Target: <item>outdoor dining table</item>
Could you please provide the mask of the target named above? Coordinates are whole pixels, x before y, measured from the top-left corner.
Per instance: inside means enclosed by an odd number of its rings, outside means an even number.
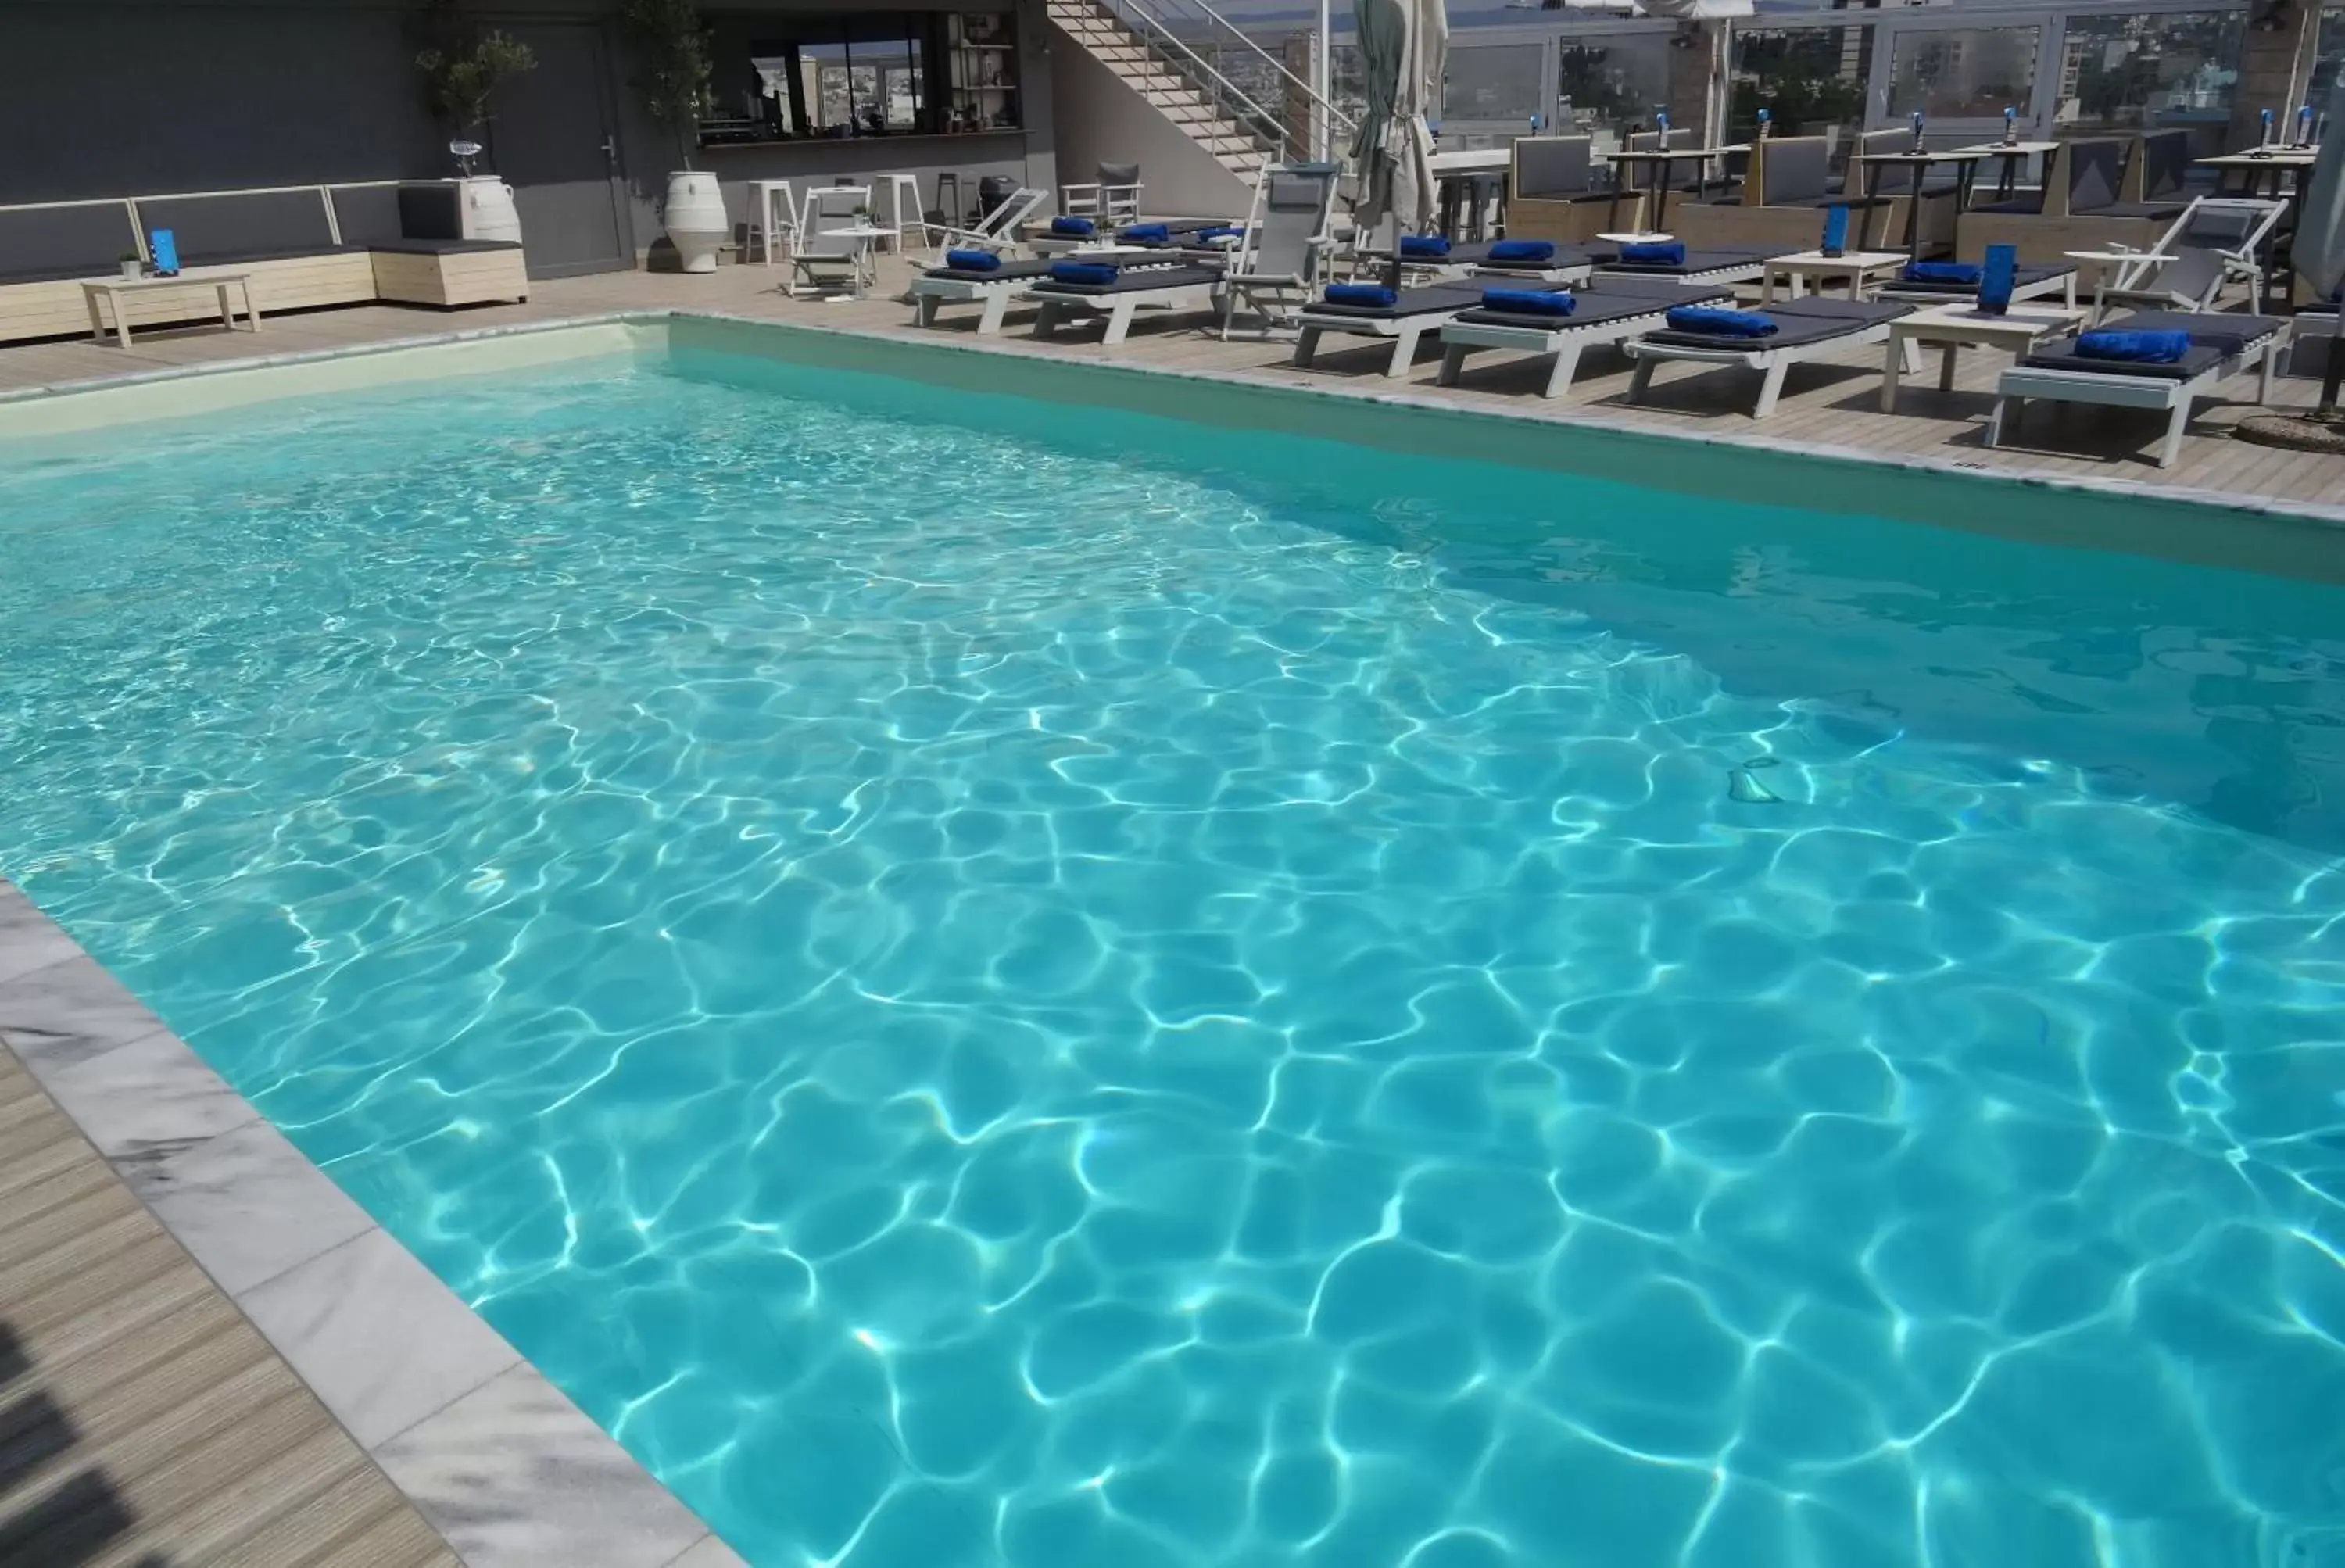
[[[2058,142],[2039,140],[1982,143],[1952,149],[1963,155],[1977,155],[1978,158],[1995,158],[2001,160],[1995,193],[1997,200],[2010,199],[2015,193],[2018,167],[2025,159],[2048,154],[2058,148]],[[1975,164],[1965,168],[1961,193],[1961,210],[1967,210],[1971,202],[1975,174]]]
[[[2198,167],[2217,169],[2218,182],[2225,182],[2234,173],[2242,177],[2239,193],[2253,196],[2261,185],[2271,197],[2279,197],[2283,192],[2282,176],[2295,174],[2295,191],[2300,195],[2304,176],[2313,167],[2320,150],[2316,148],[2271,147],[2208,157],[2195,160]]]
[[[1646,216],[1646,228],[1654,230],[1666,229],[1667,204],[1673,181],[1667,176],[1670,165],[1680,160],[1696,160],[1697,168],[1694,192],[1698,195],[1706,188],[1707,178],[1700,169],[1708,160],[1751,149],[1747,142],[1704,147],[1618,150],[1601,155],[1618,165],[1645,164],[1650,169],[1650,194],[1652,207]],[[1616,228],[1622,183],[1616,178],[1615,193],[1608,217],[1608,225]]]
[[[1864,167],[1903,167],[1909,170],[1908,192],[1913,199],[1909,203],[1906,247],[1909,260],[1920,260],[1920,222],[1924,174],[1927,168],[1943,164],[1957,165],[1956,210],[1966,208],[1976,164],[1984,154],[1975,148],[1858,153],[1854,160]],[[1861,247],[1868,239],[1872,209],[1868,208],[1859,241]],[[1873,190],[1870,179],[1865,183],[1868,195]]]

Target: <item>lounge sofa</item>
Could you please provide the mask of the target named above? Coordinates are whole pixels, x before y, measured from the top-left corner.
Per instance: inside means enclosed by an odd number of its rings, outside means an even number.
[[[1707,202],[1681,199],[1670,219],[1670,231],[1693,247],[1763,249],[1788,253],[1817,246],[1827,209],[1837,204],[1852,208],[1851,248],[1859,248],[1859,236],[1879,237],[1903,219],[1903,203],[1886,198],[1833,192],[1830,174],[1830,140],[1822,136],[1770,137],[1755,147],[1739,195]]]
[[[2120,245],[2142,249],[2153,245],[2179,209],[2178,203],[2121,202],[2129,142],[2123,137],[2066,140],[2046,156],[2042,187],[2005,200],[1974,205],[1958,221],[1956,254],[1965,259],[1983,256],[1988,245],[2011,244],[2022,262],[2057,264],[2069,250],[2106,250]]]
[[[218,270],[250,272],[253,301],[263,313],[381,300],[443,305],[527,297],[523,247],[457,238],[456,188],[436,181],[401,189],[396,204],[384,201],[389,188],[333,191],[322,187],[101,200],[0,211],[0,342],[87,333],[92,328],[81,282],[117,275],[123,252],[145,249],[145,235],[166,229],[174,234],[184,277],[195,282]],[[124,300],[132,328],[163,326],[213,318],[218,303],[208,290],[192,289],[145,292]],[[424,231],[408,231],[411,216]],[[411,205],[407,190],[424,193]]]
[[[1547,239],[1561,245],[1583,242],[1615,227],[1641,228],[1644,219],[1643,192],[1617,192],[1609,171],[1598,168],[1592,155],[1592,138],[1587,136],[1520,137],[1514,141],[1505,227],[1508,239]]]

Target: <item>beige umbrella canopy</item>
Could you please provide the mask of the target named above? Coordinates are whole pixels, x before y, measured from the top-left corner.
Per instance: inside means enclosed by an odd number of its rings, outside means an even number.
[[[1355,0],[1355,28],[1362,61],[1367,103],[1352,151],[1362,195],[1355,214],[1363,227],[1375,226],[1389,215],[1398,218],[1396,233],[1421,232],[1432,227],[1436,203],[1436,184],[1429,163],[1432,148],[1427,119],[1439,102],[1449,32],[1443,0]]]

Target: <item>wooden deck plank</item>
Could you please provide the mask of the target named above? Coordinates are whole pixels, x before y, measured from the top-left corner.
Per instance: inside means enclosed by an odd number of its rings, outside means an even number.
[[[454,1554],[240,1312],[218,1290],[15,1061],[0,1049],[0,1103],[9,1121],[0,1161],[0,1561],[187,1568],[210,1563],[291,1568],[459,1568]]]

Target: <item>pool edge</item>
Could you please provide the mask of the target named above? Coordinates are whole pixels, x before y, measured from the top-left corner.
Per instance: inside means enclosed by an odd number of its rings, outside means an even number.
[[[261,1336],[357,1445],[470,1568],[512,1568],[551,1563],[599,1568],[721,1568],[742,1562],[702,1520],[228,1085],[13,882],[0,877],[0,1049],[15,1058],[233,1308]],[[243,1140],[258,1127],[276,1141],[259,1160],[247,1148],[212,1160],[206,1178],[173,1187],[167,1166],[228,1154],[222,1140]],[[74,969],[59,1013],[25,1023],[17,1009],[41,998],[41,980]],[[253,1240],[266,1230],[278,1255],[256,1266]],[[91,1049],[41,1049],[41,1040],[84,1043]],[[576,1550],[582,1529],[591,1532],[595,1550]]]

